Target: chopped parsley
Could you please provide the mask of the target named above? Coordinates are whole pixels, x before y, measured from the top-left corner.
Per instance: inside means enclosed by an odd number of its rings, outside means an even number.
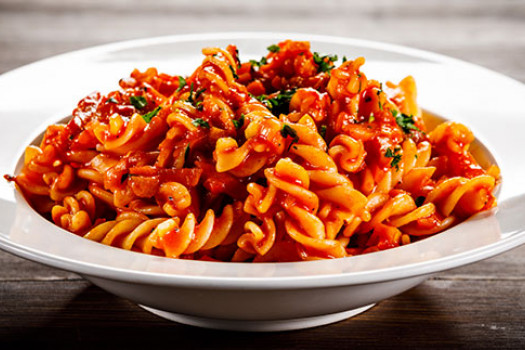
[[[185,78],[184,78],[181,76],[179,76],[178,79],[179,85],[177,89],[176,88],[176,92],[178,92],[182,90],[187,83],[186,82]]]
[[[193,98],[194,88],[194,83],[192,82],[190,86],[190,92],[188,97],[187,102],[189,102],[193,104],[194,100]]]
[[[209,129],[210,127],[209,123],[206,121],[200,118],[197,118],[192,121],[192,124],[197,127],[201,127]]]
[[[327,72],[329,73],[334,67],[333,62],[337,61],[338,58],[337,55],[330,55],[320,56],[320,54],[316,52],[313,53],[313,58],[314,62],[318,65],[318,73],[323,72]]]
[[[236,129],[238,129],[242,128],[244,124],[245,116],[244,114],[241,114],[240,118],[237,120],[232,120],[233,123]]]
[[[150,122],[152,118],[156,116],[161,109],[160,105],[159,107],[158,105],[155,109],[141,116],[148,124]]]
[[[388,148],[385,154],[385,157],[390,158],[392,158],[392,160],[390,164],[391,167],[395,167],[398,171],[399,169],[399,162],[401,161],[402,155],[399,153],[400,149],[401,148],[396,147],[393,152],[391,148]]]
[[[349,60],[347,58],[346,56],[343,56],[342,61],[342,63],[344,63]]]
[[[285,138],[289,136],[290,136],[295,139],[296,138],[298,139],[297,133],[296,132],[292,127],[287,124],[284,124],[280,131],[281,135]]]
[[[239,51],[235,46],[235,58],[237,62],[237,68],[239,69],[241,68],[241,64],[239,56]]]
[[[397,110],[391,110],[391,112],[395,119],[397,124],[400,126],[404,133],[409,133],[412,131],[417,131],[422,132],[415,124],[415,122],[413,116],[405,115],[407,114],[400,113],[399,114]]]
[[[261,67],[259,66],[263,65],[267,64],[267,59],[266,57],[262,57],[260,61],[253,60],[253,59],[249,61],[252,67]]]
[[[280,131],[281,135],[285,138],[289,137],[288,136],[292,138],[292,140],[288,148],[288,150],[289,150],[291,146],[299,141],[299,137],[298,137],[296,132],[292,127],[285,123]]]
[[[381,102],[381,93],[383,92],[382,87],[381,85],[381,87],[377,92],[378,102],[378,106],[380,110],[383,110],[383,106]]]
[[[275,53],[279,52],[280,51],[280,47],[279,46],[274,44],[275,45],[269,45],[271,46],[267,47],[268,51]]]
[[[196,100],[200,97],[200,95],[206,91],[206,89],[204,88],[194,92],[194,85],[195,84],[191,83],[190,88],[190,93],[188,97],[187,102],[192,103],[190,104],[195,105],[195,107],[199,108],[199,103],[197,102],[196,104]]]
[[[195,93],[195,99],[198,99],[202,93],[203,93],[207,90],[204,88],[203,88],[199,90]]]
[[[190,148],[189,144],[187,144],[185,149],[184,158],[184,162],[186,162],[188,160],[190,152]]]
[[[292,97],[295,93],[297,89],[285,90],[287,91],[280,92],[274,97],[269,98],[266,94],[254,97],[263,103],[271,110],[274,115],[287,114],[289,113],[289,105]]]
[[[375,121],[375,117],[373,113],[369,116],[369,118],[368,122],[371,123]]]
[[[271,105],[267,100],[268,96],[264,94],[262,95],[257,96],[253,95],[250,92],[250,95],[259,101],[264,104],[270,109],[271,109]]]
[[[131,96],[130,99],[130,103],[137,109],[142,109],[147,106],[147,101],[145,97],[141,96]]]
[[[232,66],[233,65],[229,65],[229,67],[232,73],[234,78],[237,79],[239,79],[239,77]]]
[[[106,103],[111,103],[118,104],[118,101],[114,98],[112,97],[108,99],[107,98]]]
[[[323,138],[324,139],[326,135],[327,125],[321,125],[319,131],[319,133]]]

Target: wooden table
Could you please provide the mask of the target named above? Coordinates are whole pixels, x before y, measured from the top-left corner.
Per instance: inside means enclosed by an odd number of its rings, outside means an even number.
[[[0,252],[0,342],[9,344],[33,342],[55,347],[103,346],[109,347],[169,345],[182,348],[200,347],[251,348],[349,348],[356,345],[378,348],[414,347],[525,348],[525,246],[497,257],[469,266],[442,273],[408,292],[384,301],[365,313],[347,321],[310,330],[270,334],[256,334],[212,331],[189,327],[166,321],[147,312],[130,302],[116,297],[92,285],[74,274],[53,269]],[[0,0],[0,73],[48,56],[107,42],[153,36],[197,32],[271,30],[335,35],[384,41],[438,52],[485,66],[525,82],[525,1],[472,1],[432,0],[416,2],[407,0],[385,1],[308,1],[300,0],[244,1],[181,1],[174,4],[170,1],[130,1]]]

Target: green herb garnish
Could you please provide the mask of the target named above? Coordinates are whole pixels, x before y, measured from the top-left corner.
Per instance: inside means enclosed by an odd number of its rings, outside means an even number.
[[[280,47],[279,46],[274,44],[275,45],[269,45],[271,46],[267,47],[268,51],[275,53],[279,52],[280,51]]]
[[[266,94],[254,97],[263,103],[271,110],[274,115],[278,116],[281,114],[285,114],[289,113],[289,105],[292,97],[295,93],[297,89],[285,90],[287,91],[280,92],[274,97],[269,98]]]
[[[320,56],[320,54],[316,52],[313,53],[313,58],[314,62],[318,65],[318,72],[327,72],[329,73],[334,67],[333,62],[337,61],[338,58],[337,55],[330,55]]]
[[[181,76],[178,77],[179,85],[177,89],[176,88],[176,92],[177,92],[181,91],[184,87],[187,84],[185,78],[184,78]]]
[[[382,110],[383,110],[383,105],[381,103],[381,98],[382,88],[378,90],[376,94],[377,94],[378,104],[379,109]]]
[[[152,118],[156,116],[161,109],[160,105],[153,110],[141,116],[148,124],[150,122]]]
[[[239,79],[239,77],[232,66],[233,65],[229,65],[229,67],[232,73],[234,78],[237,79]]]
[[[397,124],[402,128],[403,132],[408,134],[412,131],[417,131],[422,132],[415,124],[415,122],[413,116],[411,116],[404,114],[400,114],[396,111],[392,109],[392,113],[395,118]]]
[[[188,102],[192,104],[193,104],[194,100],[193,98],[194,90],[194,83],[192,82],[190,86],[190,91],[187,101]]]
[[[281,135],[285,138],[289,137],[288,136],[292,138],[292,140],[288,148],[288,150],[289,150],[291,146],[299,141],[299,137],[298,137],[296,132],[292,127],[285,123],[280,131]]]
[[[147,106],[147,101],[145,97],[141,96],[131,96],[130,99],[130,103],[137,109],[142,109]]]
[[[197,127],[201,127],[209,129],[210,127],[209,123],[206,121],[200,118],[197,118],[192,121],[192,124]]]
[[[268,96],[264,94],[262,95],[256,96],[249,93],[250,95],[251,96],[267,106],[268,109],[271,109],[271,105],[268,101]]]
[[[107,98],[106,103],[111,103],[118,104],[118,101],[114,98],[112,97],[108,99]]]
[[[266,57],[263,56],[260,61],[253,60],[253,59],[249,61],[252,67],[261,67],[259,66],[263,65],[267,64],[267,60]]]
[[[393,152],[389,147],[385,153],[385,157],[390,158],[392,158],[392,160],[390,164],[391,167],[395,167],[398,171],[399,169],[399,163],[401,160],[402,156],[403,155],[399,154],[400,148],[396,147]]]
[[[184,160],[185,164],[187,160],[188,160],[190,152],[190,148],[189,144],[187,144],[185,149],[184,158]]]
[[[324,139],[326,135],[327,125],[321,125],[319,131],[319,133],[323,138]]]
[[[207,89],[203,88],[199,90],[195,93],[195,100],[199,98],[202,93],[204,93],[206,90]]]
[[[236,129],[238,129],[242,128],[244,124],[245,116],[244,114],[241,114],[240,118],[237,120],[232,120],[233,123]]]
[[[206,91],[206,89],[204,88],[199,90],[194,93],[194,85],[195,84],[191,83],[190,88],[190,93],[188,97],[187,101],[196,107],[199,107],[199,103],[197,102],[196,104],[196,100],[200,97],[200,95]]]
[[[239,51],[236,47],[235,49],[235,58],[237,62],[237,68],[239,69],[241,68],[241,64],[239,55]]]

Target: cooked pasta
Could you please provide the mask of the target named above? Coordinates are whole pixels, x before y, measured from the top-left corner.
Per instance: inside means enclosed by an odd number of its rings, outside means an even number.
[[[151,68],[143,72],[134,70],[128,78],[120,80],[120,88],[105,95],[94,93],[81,100],[67,123],[48,126],[39,146],[31,145],[26,148],[24,165],[20,173],[6,178],[15,182],[33,208],[60,227],[90,240],[129,250],[173,258],[241,262],[278,262],[347,257],[397,247],[440,232],[477,213],[495,206],[494,190],[499,180],[498,167],[482,168],[468,150],[475,137],[466,126],[452,122],[444,122],[433,130],[426,129],[421,111],[417,104],[415,81],[409,76],[397,84],[368,79],[361,70],[365,58],[348,59],[311,52],[309,43],[288,40],[268,47],[268,54],[260,59],[241,63],[236,46],[203,49],[204,61],[190,76],[167,75]]]

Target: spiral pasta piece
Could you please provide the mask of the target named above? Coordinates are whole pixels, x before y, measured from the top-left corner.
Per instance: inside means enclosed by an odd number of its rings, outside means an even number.
[[[275,224],[271,218],[263,218],[263,225],[260,226],[249,220],[245,225],[245,230],[248,232],[239,237],[238,242],[237,242],[240,248],[251,254],[263,256],[269,251],[275,242],[276,232]]]
[[[62,205],[54,205],[51,211],[51,216],[54,223],[61,227],[74,233],[83,233],[91,227],[93,219],[95,218],[96,203],[93,197],[88,191],[81,191],[74,196],[68,196],[63,199]]]
[[[173,258],[194,253],[201,249],[206,250],[215,248],[225,241],[233,226],[234,222],[232,205],[228,205],[224,209],[222,215],[217,218],[212,210],[208,211],[202,220],[198,222],[192,213],[188,214],[182,224],[178,218],[160,218],[150,219],[138,213],[133,213],[126,215],[121,215],[115,220],[102,223],[94,227],[82,236],[88,239],[129,250],[135,250],[150,254],[155,250],[160,253]]]
[[[347,172],[351,173],[359,171],[364,165],[364,161],[366,154],[363,143],[358,140],[356,140],[349,136],[342,134],[344,135],[339,135],[332,140],[328,153],[338,164],[340,168]]]

